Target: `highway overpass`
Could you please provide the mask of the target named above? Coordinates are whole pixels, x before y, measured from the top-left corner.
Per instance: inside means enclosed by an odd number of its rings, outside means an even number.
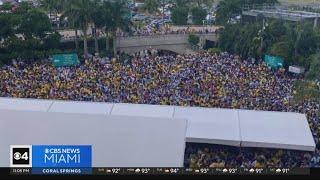
[[[170,34],[166,35],[144,36],[122,37],[118,37],[117,40],[117,51],[120,52],[124,52],[130,54],[131,54],[142,51],[143,50],[149,49],[166,50],[174,52],[181,54],[187,53],[191,51],[188,41],[188,34]],[[204,45],[206,40],[212,41],[216,42],[218,39],[216,33],[209,33],[205,34],[198,34],[199,37],[200,35],[200,45],[202,46]]]

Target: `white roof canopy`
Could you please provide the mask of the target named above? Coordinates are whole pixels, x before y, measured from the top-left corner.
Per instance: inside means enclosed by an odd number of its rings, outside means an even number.
[[[246,147],[261,147],[272,148],[293,149],[309,151],[315,151],[315,143],[313,137],[311,133],[310,128],[305,115],[301,114],[293,113],[271,112],[257,111],[239,110],[239,115],[241,134],[241,140],[242,138],[241,146]]]
[[[0,98],[0,109],[15,110],[35,111],[47,112],[50,107],[53,103],[53,101],[45,100],[27,99],[23,99],[5,98]]]
[[[72,113],[91,114],[106,115],[110,114],[111,110],[112,110],[113,104],[103,103],[97,103],[83,102],[79,102],[61,101],[57,101],[52,104],[52,105],[48,110],[48,112],[57,112]]]
[[[162,118],[155,118],[101,115],[64,113],[39,112],[23,111],[0,110],[0,167],[9,167],[10,157],[9,155],[10,145],[92,145],[92,167],[183,167],[186,128],[187,124],[186,120]]]
[[[92,114],[105,115],[115,115],[135,117],[140,117],[180,119],[180,118],[188,120],[186,140],[188,142],[218,144],[235,146],[252,147],[259,147],[289,149],[308,151],[315,151],[315,143],[305,115],[296,113],[276,112],[252,111],[229,109],[186,107],[132,104],[123,104],[101,103],[60,101],[34,100],[0,98],[0,109],[7,109],[33,111],[62,112],[67,113]]]
[[[237,110],[222,109],[198,108],[176,107],[174,118],[184,118],[188,120],[187,142],[204,143],[219,144],[235,146],[240,146],[240,140],[241,142],[240,135],[239,122],[237,118]]]
[[[154,117],[173,118],[174,108],[175,107],[169,106],[152,105],[136,104],[114,104],[114,106],[111,112],[112,115],[120,115],[135,116]]]

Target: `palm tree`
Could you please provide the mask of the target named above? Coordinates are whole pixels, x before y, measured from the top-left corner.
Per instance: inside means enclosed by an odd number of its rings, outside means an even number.
[[[65,19],[65,17],[68,21],[68,25],[69,27],[74,29],[75,33],[75,39],[74,37],[76,50],[78,53],[79,49],[79,39],[78,30],[80,29],[79,20],[77,18],[78,16],[77,11],[75,11],[74,5],[69,0],[68,3],[65,4],[62,17],[60,18]]]
[[[294,94],[293,103],[300,103],[305,101],[306,100],[311,100],[315,102],[319,102],[320,104],[320,82],[317,83],[316,81],[312,80],[299,80],[294,83]],[[319,116],[320,114],[320,108],[319,110]]]
[[[53,15],[56,17],[57,17],[57,15],[63,11],[63,8],[67,1],[68,0],[41,0],[40,3],[43,8],[47,11],[49,11],[49,14],[50,16]],[[57,25],[59,26],[59,22]]]
[[[41,0],[40,3],[41,5],[44,9],[49,11],[50,17],[51,15],[55,9],[56,3],[57,5],[57,0]]]
[[[126,6],[126,0],[119,0],[115,1],[104,1],[102,7],[104,11],[104,15],[103,18],[105,22],[105,28],[107,36],[106,41],[106,48],[108,51],[108,44],[112,38],[114,55],[116,55],[117,51],[117,46],[116,37],[117,31],[122,30],[126,30],[128,27],[130,23],[130,18],[127,16],[130,14],[129,10]]]
[[[158,0],[145,0],[143,8],[145,10],[149,13],[152,14],[156,12],[159,6],[159,2],[156,1]]]
[[[298,102],[302,102],[305,100],[312,100],[315,102],[319,102],[320,105],[320,70],[319,72],[320,64],[320,60],[319,62],[320,55],[318,52],[317,54],[311,55],[310,59],[311,61],[310,68],[308,72],[306,74],[306,78],[303,80],[297,80],[294,84],[294,95],[293,102],[297,103]],[[319,110],[319,116],[320,114],[320,108]]]
[[[64,13],[67,18],[68,16],[68,21],[72,22],[72,23],[76,29],[77,28],[81,29],[83,33],[84,49],[84,56],[88,58],[88,45],[87,40],[88,42],[88,36],[87,31],[91,23],[93,22],[92,15],[94,8],[94,1],[92,0],[69,0],[67,4],[67,7],[65,12]]]
[[[94,5],[92,14],[93,26],[93,35],[95,43],[95,53],[99,53],[99,46],[97,32],[96,30],[99,29],[101,29],[105,27],[105,21],[108,20],[103,17],[108,15],[108,12],[104,11],[103,6],[101,5],[103,5],[101,0],[95,0],[94,2],[93,0],[93,5]]]

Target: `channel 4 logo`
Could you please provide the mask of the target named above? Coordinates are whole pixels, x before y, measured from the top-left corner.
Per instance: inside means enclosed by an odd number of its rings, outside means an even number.
[[[32,146],[28,145],[17,145],[13,146],[10,146],[10,167],[32,167]]]
[[[92,150],[91,146],[85,145],[73,146],[65,145],[61,146],[57,145],[14,145],[10,147],[10,167],[19,167],[48,168],[88,168],[92,167]]]

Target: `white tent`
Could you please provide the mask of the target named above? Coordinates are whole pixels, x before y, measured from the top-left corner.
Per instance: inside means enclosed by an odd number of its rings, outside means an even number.
[[[241,146],[246,147],[264,147],[269,148],[292,149],[310,151],[315,151],[315,143],[313,137],[311,133],[310,128],[305,115],[295,113],[269,112],[257,111],[239,110],[239,115],[241,134],[241,140],[242,138]]]
[[[104,115],[108,115],[110,114],[113,107],[113,104],[105,103],[98,103],[84,102],[80,102],[62,101],[55,101],[50,107],[48,110],[48,112],[57,112],[72,113],[91,114]]]
[[[279,148],[286,149],[293,149],[305,151],[315,151],[315,143],[313,138],[305,115],[296,113],[276,112],[250,111],[232,109],[201,108],[197,107],[185,107],[135,104],[120,104],[60,101],[35,100],[0,98],[0,109],[7,109],[31,111],[57,112],[87,114],[110,115],[117,115],[135,117],[166,118],[172,119],[177,118],[187,119],[188,123],[186,139],[187,142],[204,143],[228,145],[234,146],[253,147]]]
[[[24,99],[6,98],[0,98],[0,109],[15,110],[35,111],[47,112],[50,107],[53,103],[53,101],[47,100],[28,99]]]
[[[223,109],[202,108],[182,107],[176,107],[174,115],[174,118],[183,118],[188,119],[187,141],[190,142],[202,143],[219,144],[234,146],[240,146],[240,135],[239,122],[237,116],[237,110]]]
[[[150,117],[177,118],[188,119],[188,124],[186,140],[189,142],[203,143],[220,144],[234,146],[240,146],[240,140],[239,123],[236,110],[220,109],[189,107],[166,106],[154,105],[130,104],[115,104],[111,111],[111,115],[141,116]]]
[[[183,167],[186,128],[187,124],[186,120],[162,118],[155,118],[119,116],[65,113],[39,112],[26,111],[0,110],[0,167],[9,167],[10,161],[10,145],[92,145],[92,163],[93,167]]]
[[[111,112],[112,115],[120,115],[135,116],[154,117],[173,118],[174,108],[173,106],[166,106],[154,105],[134,104],[114,104],[114,106]]]

